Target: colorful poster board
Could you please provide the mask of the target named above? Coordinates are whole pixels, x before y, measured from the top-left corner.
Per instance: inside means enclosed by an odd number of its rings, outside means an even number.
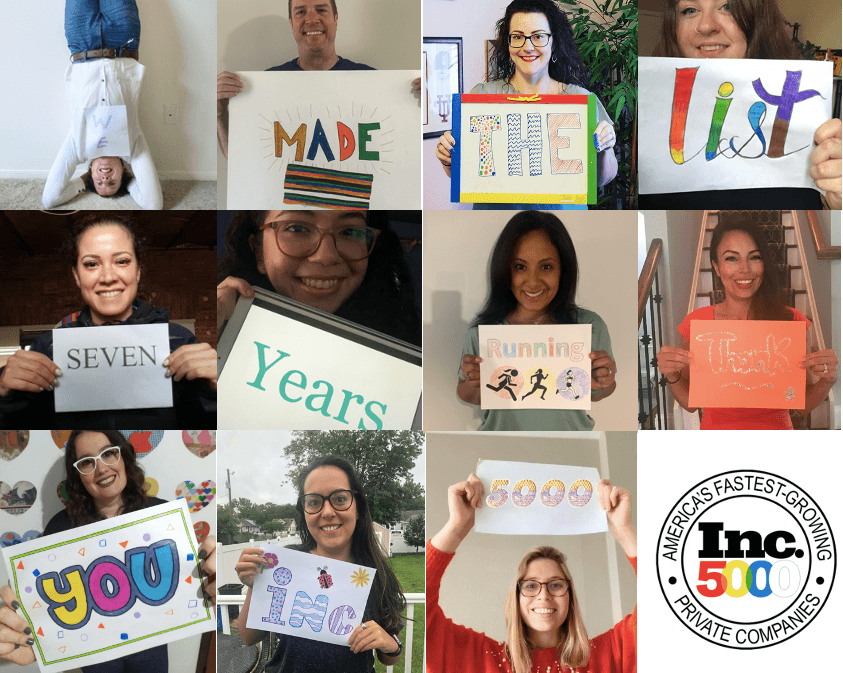
[[[86,140],[85,154],[89,161],[102,156],[129,158],[131,153],[129,145],[129,136],[127,118],[127,110],[125,105],[116,106],[101,106],[84,109],[84,136]]]
[[[255,287],[255,300],[239,299],[234,314],[220,340],[219,350],[222,366],[218,379],[218,429],[239,429],[405,430],[413,427],[421,395],[422,377],[420,349]]]
[[[481,409],[591,409],[591,361],[588,356],[591,350],[591,325],[480,325],[479,329],[481,398]]]
[[[248,628],[275,632],[318,641],[347,646],[350,633],[361,623],[368,598],[376,573],[375,569],[276,546],[262,544],[268,564],[254,580],[247,623]]]
[[[690,388],[689,405],[699,408],[719,407],[726,408],[801,409],[805,407],[806,372],[797,365],[806,354],[806,323],[773,321],[715,321],[691,320],[691,352],[694,358],[690,368]]]
[[[578,204],[596,204],[596,149],[592,138],[596,125],[596,98],[592,95],[525,96],[502,94],[454,94],[452,133],[456,142],[452,157],[451,202],[496,203]]]
[[[144,408],[173,407],[172,380],[166,377],[163,361],[170,355],[168,324],[146,325],[121,325],[57,329],[53,329],[53,360],[63,373],[55,390],[55,406],[57,412]]]
[[[639,62],[639,118],[640,190],[643,194],[768,187],[816,187],[808,174],[814,134],[817,128],[831,117],[832,83],[832,62],[731,59],[681,59],[640,57]]]
[[[42,673],[55,673],[111,660],[214,629],[215,622],[210,603],[205,605],[196,557],[198,547],[192,534],[193,526],[184,501],[175,501],[1,549],[5,565],[21,606],[20,614],[31,624],[36,660]]]
[[[596,468],[508,461],[478,460],[476,474],[484,485],[484,505],[475,511],[475,530],[484,533],[519,535],[567,535],[606,532],[608,528],[605,514],[600,507],[596,491],[599,478]]]
[[[257,209],[336,209],[357,210],[398,208],[421,209],[420,179],[419,98],[411,94],[411,81],[420,75],[417,71],[331,71],[323,72],[237,72],[245,86],[243,92],[229,101],[228,208]]]

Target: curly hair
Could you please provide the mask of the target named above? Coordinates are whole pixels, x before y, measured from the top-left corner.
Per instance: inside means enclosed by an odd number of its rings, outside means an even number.
[[[369,616],[391,634],[398,634],[405,624],[402,615],[406,602],[398,580],[388,562],[375,536],[373,523],[369,502],[353,466],[343,458],[332,454],[328,454],[316,458],[298,475],[298,498],[296,504],[296,525],[302,541],[301,550],[309,552],[318,546],[309,530],[303,506],[305,481],[311,472],[320,467],[332,466],[341,469],[347,476],[350,488],[354,493],[358,516],[352,538],[351,555],[354,562],[377,569],[371,593],[377,597],[374,615]]]
[[[734,231],[744,232],[752,238],[761,255],[764,268],[764,276],[758,291],[752,296],[751,311],[751,319],[762,320],[794,321],[794,314],[786,308],[781,274],[761,228],[753,221],[749,213],[731,213],[728,220],[721,219],[712,234],[710,249],[710,259],[713,269],[715,264],[719,264],[718,251],[723,238],[728,233]]]
[[[413,281],[398,237],[390,226],[386,211],[371,211],[365,213],[367,225],[381,231],[368,262],[366,274],[360,286],[350,298],[335,312],[337,316],[414,344],[421,345],[421,324],[414,297]],[[225,252],[218,265],[218,283],[230,276],[240,278],[253,285],[276,293],[268,277],[258,271],[255,254],[260,253],[263,237],[259,235],[259,228],[265,221],[268,211],[239,211],[234,214],[225,232]]]
[[[784,16],[779,8],[777,0],[729,0],[729,9],[738,27],[744,34],[747,44],[745,59],[778,59],[801,60],[802,56],[788,33]],[[678,17],[677,12],[678,0],[667,0],[662,20],[660,40],[653,52],[653,56],[662,57],[683,57],[676,38]]]
[[[497,21],[493,53],[490,58],[489,72],[496,73],[496,79],[509,81],[515,73],[516,68],[509,52],[509,39],[511,19],[515,13],[541,13],[547,18],[552,36],[551,43],[551,61],[549,65],[549,74],[552,79],[561,83],[578,85],[584,88],[592,87],[590,73],[584,65],[575,44],[571,26],[565,14],[554,0],[513,0],[507,7],[503,18]]]
[[[578,263],[573,243],[563,223],[553,214],[540,211],[522,211],[510,219],[495,244],[490,267],[490,293],[487,302],[472,324],[499,324],[517,308],[518,302],[512,291],[512,260],[520,240],[529,233],[539,230],[545,234],[557,250],[560,258],[560,275],[559,288],[549,307],[556,324],[577,324],[579,310],[575,302],[578,277]]]
[[[120,186],[114,194],[108,195],[103,195],[98,193],[95,188],[92,175],[92,166],[95,159],[89,163],[88,171],[84,177],[83,181],[87,191],[95,193],[103,198],[114,198],[123,196],[129,194],[128,185],[133,177],[130,167],[125,161],[121,159],[123,169]]]
[[[545,558],[558,562],[562,574],[569,582],[567,615],[559,634],[560,639],[557,648],[560,669],[585,667],[590,657],[590,646],[585,626],[580,612],[578,600],[564,554],[554,547],[538,547],[524,556],[519,566],[517,574],[510,588],[505,604],[505,614],[507,633],[507,648],[514,673],[530,673],[532,653],[535,647],[525,629],[520,610],[520,593],[518,582],[525,577],[528,565],[534,560]]]
[[[110,445],[120,447],[121,455],[126,475],[126,486],[122,494],[123,502],[122,514],[143,509],[148,501],[148,497],[144,489],[145,476],[143,470],[137,461],[134,448],[121,432],[114,430],[74,430],[67,441],[65,455],[66,490],[68,497],[67,508],[68,518],[75,527],[106,519],[97,510],[93,499],[86,489],[74,464],[78,459],[76,453],[76,442],[79,436],[85,433],[99,433],[106,437]]]

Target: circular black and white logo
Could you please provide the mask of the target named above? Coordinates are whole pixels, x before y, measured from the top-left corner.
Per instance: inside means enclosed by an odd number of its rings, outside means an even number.
[[[713,476],[691,488],[672,508],[661,529],[657,553],[657,571],[661,590],[675,616],[697,635],[718,645],[739,649],[754,649],[775,645],[796,635],[816,617],[828,598],[836,572],[836,549],[831,529],[823,511],[808,493],[787,479],[771,473],[754,470],[737,470]]]

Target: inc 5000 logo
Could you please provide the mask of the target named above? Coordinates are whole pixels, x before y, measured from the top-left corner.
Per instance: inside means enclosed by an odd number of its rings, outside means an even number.
[[[740,470],[716,475],[694,486],[674,505],[661,530],[657,554],[657,568],[660,586],[671,609],[684,625],[701,637],[719,645],[739,649],[752,649],[771,646],[793,637],[814,619],[825,603],[832,586],[836,569],[836,549],[831,529],[821,508],[805,491],[786,479],[770,473],[753,470]]]

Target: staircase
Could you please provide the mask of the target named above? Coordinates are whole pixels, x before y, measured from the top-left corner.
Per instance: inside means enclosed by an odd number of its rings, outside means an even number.
[[[756,222],[763,230],[783,277],[787,292],[787,304],[803,313],[813,322],[807,333],[807,346],[809,352],[826,349],[826,343],[820,323],[813,318],[818,314],[809,271],[803,263],[805,256],[805,244],[807,232],[796,211],[705,211],[700,229],[695,264],[696,272],[692,283],[687,313],[703,307],[718,303],[724,299],[722,283],[711,268],[709,253],[712,232],[721,218],[726,219],[736,212],[750,212]],[[791,410],[791,418],[795,429],[830,429],[833,422],[833,392],[806,417]],[[674,401],[674,420],[677,428],[699,429],[699,412],[689,413]]]

